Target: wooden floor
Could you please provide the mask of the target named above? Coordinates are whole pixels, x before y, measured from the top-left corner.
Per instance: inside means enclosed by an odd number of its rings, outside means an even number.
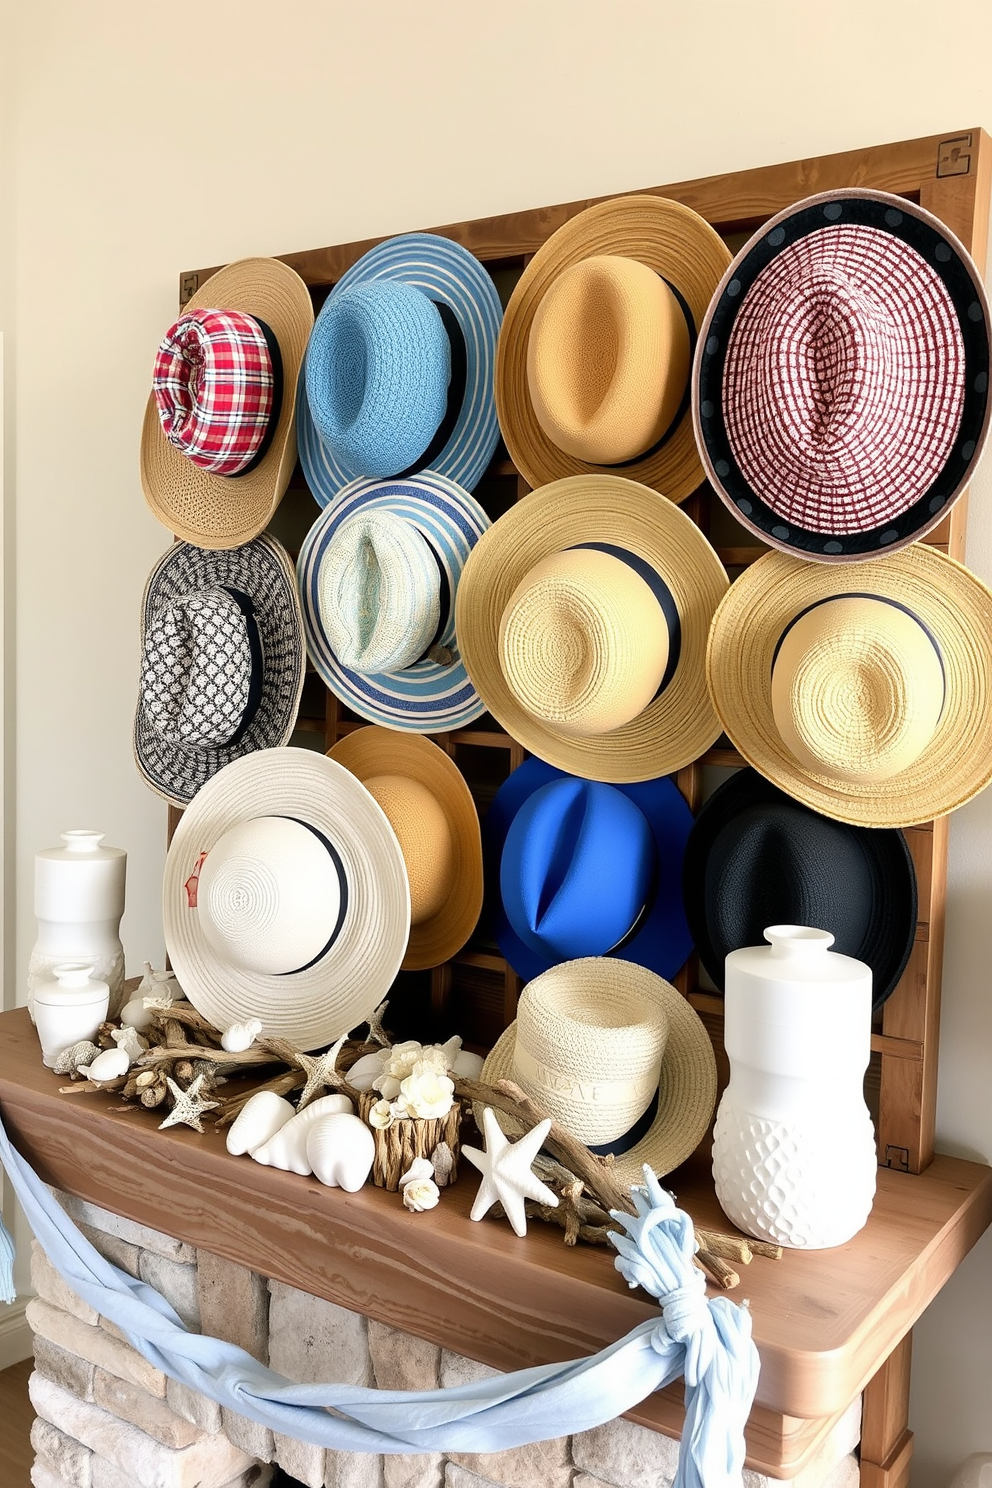
[[[30,1488],[30,1469],[34,1456],[29,1437],[33,1414],[27,1392],[27,1384],[34,1362],[29,1358],[0,1372],[0,1483],[5,1488]]]

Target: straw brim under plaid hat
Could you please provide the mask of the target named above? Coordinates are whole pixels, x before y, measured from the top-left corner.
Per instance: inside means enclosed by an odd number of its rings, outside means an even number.
[[[151,789],[173,804],[185,807],[205,782],[233,760],[257,750],[283,746],[292,734],[303,687],[305,667],[303,628],[292,562],[280,543],[266,533],[249,543],[231,550],[209,551],[183,543],[173,544],[157,563],[146,584],[141,612],[141,645],[143,654],[157,612],[212,588],[233,589],[250,600],[260,648],[260,693],[252,720],[233,743],[189,747],[166,737],[154,724],[140,695],[134,720],[133,745],[136,766]]]
[[[370,726],[345,735],[327,754],[352,772],[384,807],[404,849],[414,909],[409,943],[401,969],[414,970],[436,967],[458,953],[474,930],[482,907],[483,885],[481,835],[477,810],[466,781],[453,760],[433,742],[419,735]],[[417,894],[434,902],[430,914],[416,919]],[[402,791],[403,782],[421,788],[420,797]],[[420,802],[427,808],[416,814]],[[431,800],[423,802],[423,791]]]
[[[566,1045],[570,1001],[582,1004],[580,1035],[589,1032],[594,1040],[597,1018],[605,1038],[616,1032],[613,1011],[631,994],[653,1004],[667,1022],[668,1033],[661,1061],[656,1107],[648,1129],[627,1151],[615,1153],[612,1171],[619,1182],[629,1188],[643,1181],[643,1165],[648,1163],[659,1177],[670,1172],[689,1158],[703,1140],[713,1115],[717,1092],[716,1066],[712,1043],[698,1014],[673,986],[642,966],[616,959],[588,958],[558,964],[525,987],[522,999],[534,994],[552,1005],[561,1000],[566,1017],[555,1025],[555,1071],[566,1079],[556,1083],[555,1118],[568,1130],[570,1098],[577,1116],[582,1114],[583,1038],[579,1037],[574,1053]],[[483,1065],[480,1081],[492,1085],[503,1079],[520,1081],[521,1073],[514,1064],[519,1019],[504,1031]],[[523,1130],[513,1117],[496,1111],[501,1126],[513,1137]],[[621,1053],[611,1079],[622,1081],[626,1073]],[[577,1086],[575,1097],[561,1091],[569,1076]]]
[[[812,196],[770,219],[737,255],[718,287],[697,344],[692,380],[692,408],[697,441],[710,481],[735,518],[769,545],[821,563],[849,564],[909,545],[938,524],[971,478],[989,431],[989,305],[979,271],[964,247],[942,221],[909,200],[876,191],[848,189]]]
[[[477,543],[465,567],[457,599],[456,622],[462,656],[483,703],[511,735],[540,758],[570,773],[609,783],[630,783],[672,773],[712,746],[721,729],[706,689],[704,658],[710,621],[729,584],[721,562],[699,528],[670,500],[647,487],[611,474],[566,477],[531,493],[510,508]],[[501,667],[499,637],[501,618],[519,585],[540,561],[566,550],[581,550],[598,545],[620,548],[661,576],[678,612],[680,643],[677,663],[664,688],[625,724],[583,737],[561,729],[525,708],[509,685]],[[609,657],[603,657],[603,671],[609,672]]]
[[[844,567],[813,565],[785,554],[768,553],[744,571],[730,589],[713,620],[707,655],[707,677],[715,709],[732,743],[753,767],[792,797],[827,816],[865,826],[911,826],[944,815],[973,797],[992,780],[992,594],[969,570],[931,546],[917,544],[869,562]],[[811,682],[794,672],[785,676],[813,743],[850,752],[854,767],[840,779],[836,771],[804,765],[784,740],[773,710],[773,667],[782,663],[788,633],[810,617],[825,617],[820,660]],[[904,676],[875,650],[874,627],[890,618],[919,634],[920,677]],[[907,736],[918,744],[911,762],[886,778],[857,779],[857,756],[874,743]],[[862,623],[838,629],[831,624],[828,602],[846,597],[846,611]],[[919,681],[915,701],[906,693]]]
[[[598,255],[628,259],[643,264],[678,292],[693,322],[693,335],[699,330],[717,285],[731,258],[728,248],[710,225],[689,207],[660,197],[637,195],[601,202],[572,218],[545,242],[525,268],[505,310],[496,359],[496,407],[509,454],[532,488],[573,475],[606,470],[567,453],[548,437],[537,418],[528,380],[528,340],[542,300],[564,271]],[[663,442],[616,471],[680,502],[701,484],[705,474],[696,448],[687,401]]]
[[[296,461],[295,388],[314,317],[309,293],[301,278],[286,265],[274,259],[254,258],[232,263],[211,276],[183,308],[185,312],[205,308],[238,310],[266,323],[278,345],[282,363],[283,391],[276,425],[265,454],[258,463],[240,476],[226,477],[200,469],[169,442],[163,431],[153,395],[148,398],[141,439],[140,464],[142,486],[150,509],[163,525],[182,539],[204,549],[229,549],[250,541],[265,528],[286,490]]]
[[[190,1002],[220,1030],[251,1017],[262,1021],[264,1036],[286,1038],[304,1050],[322,1047],[367,1020],[387,993],[400,966],[407,944],[410,919],[409,883],[399,843],[382,809],[356,778],[340,764],[307,750],[288,748],[258,752],[231,763],[204,786],[181,817],[167,855],[163,888],[163,916],[166,946],[172,966]],[[197,903],[196,879],[212,850],[231,830],[263,819],[302,824],[308,844],[323,843],[341,884],[340,919],[328,951],[301,969],[269,974],[237,965],[214,947],[203,927],[204,903]],[[278,934],[278,879],[262,865],[247,863],[239,883],[230,877],[220,911],[227,928],[251,936],[256,949]]]

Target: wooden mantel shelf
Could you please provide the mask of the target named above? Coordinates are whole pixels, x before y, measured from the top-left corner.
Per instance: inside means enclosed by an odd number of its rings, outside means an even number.
[[[605,1252],[590,1247],[566,1249],[557,1230],[537,1224],[519,1240],[504,1223],[469,1221],[475,1174],[468,1169],[433,1212],[410,1216],[396,1196],[369,1186],[352,1195],[227,1154],[221,1132],[157,1131],[157,1116],[140,1108],[121,1112],[113,1095],[60,1096],[61,1078],[44,1069],[28,1013],[22,1009],[0,1015],[0,1110],[13,1141],[45,1180],[85,1199],[265,1274],[507,1370],[596,1352],[657,1312],[650,1298],[628,1289]],[[748,1297],[762,1366],[757,1401],[748,1431],[749,1463],[780,1476],[798,1469],[828,1426],[875,1374],[992,1219],[992,1168],[939,1156],[923,1175],[913,1176],[882,1168],[874,1211],[865,1230],[846,1246],[820,1253],[787,1253],[779,1263],[755,1259],[733,1296]],[[670,1180],[681,1205],[698,1221],[727,1229],[706,1174],[686,1168]],[[677,1434],[681,1423],[681,1387],[669,1387],[630,1414],[645,1425]]]

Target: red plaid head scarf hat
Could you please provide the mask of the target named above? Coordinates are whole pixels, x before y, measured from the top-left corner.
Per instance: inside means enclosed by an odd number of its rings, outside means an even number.
[[[313,319],[308,291],[295,272],[276,260],[254,259],[235,263],[213,275],[191,300],[158,347],[142,439],[141,468],[144,493],[155,515],[177,535],[204,549],[227,549],[250,541],[265,527],[286,488],[296,459],[293,392]]]
[[[712,485],[739,522],[773,547],[824,563],[857,562],[905,547],[939,523],[970,477],[988,435],[989,307],[978,271],[964,247],[936,217],[903,198],[875,191],[852,189],[812,196],[772,218],[738,253],[716,291],[698,338],[692,378],[693,416],[698,447]]]

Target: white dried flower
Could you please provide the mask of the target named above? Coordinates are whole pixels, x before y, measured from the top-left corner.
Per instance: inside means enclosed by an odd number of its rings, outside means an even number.
[[[368,1111],[367,1120],[370,1126],[380,1130],[385,1130],[392,1126],[395,1118],[392,1106],[389,1100],[383,1099],[374,1103]]]
[[[408,1114],[419,1119],[439,1119],[447,1116],[452,1107],[454,1096],[454,1083],[444,1074],[438,1074],[428,1067],[417,1073],[411,1073],[400,1085],[400,1097]]]
[[[414,1064],[409,1072],[417,1075],[429,1072],[440,1075],[447,1074],[449,1067],[445,1050],[438,1046],[428,1046],[423,1048],[421,1056]]]
[[[402,1192],[403,1202],[406,1208],[412,1212],[423,1212],[434,1208],[439,1202],[439,1189],[432,1179],[425,1178],[416,1180],[404,1185]]]
[[[383,1072],[401,1080],[411,1073],[416,1062],[422,1058],[424,1050],[420,1042],[411,1040],[391,1047],[385,1053],[383,1061]]]

